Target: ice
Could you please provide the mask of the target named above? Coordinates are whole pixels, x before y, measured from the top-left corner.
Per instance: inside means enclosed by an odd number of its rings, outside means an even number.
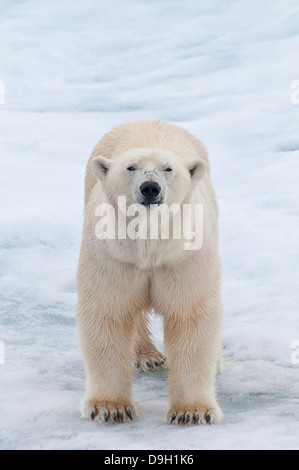
[[[291,362],[291,343],[299,339],[298,238],[299,105],[291,103],[292,83],[298,79],[299,9],[297,0],[190,1],[166,0],[113,1],[2,0],[0,7],[0,84],[4,84],[5,99],[0,98],[0,177],[1,207],[0,340],[5,346],[5,364],[0,364],[0,449],[299,449],[299,366]],[[220,245],[223,268],[223,340],[225,356],[229,363],[227,371],[217,378],[217,393],[226,418],[220,426],[173,428],[164,423],[167,407],[167,373],[137,375],[134,379],[134,396],[139,415],[133,424],[104,426],[79,419],[78,404],[84,391],[84,370],[77,344],[75,316],[76,294],[75,277],[81,237],[83,213],[83,189],[85,165],[92,148],[103,134],[119,123],[141,119],[162,119],[183,126],[201,138],[209,151],[213,180],[220,208]],[[152,325],[158,348],[163,348],[162,323],[155,317]]]

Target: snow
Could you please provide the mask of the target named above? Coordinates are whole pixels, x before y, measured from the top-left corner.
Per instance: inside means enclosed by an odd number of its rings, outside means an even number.
[[[1,90],[5,90],[5,104],[0,98],[1,214],[0,252],[1,257],[0,288],[0,341],[5,347],[5,364],[0,364],[0,449],[299,449],[299,365],[291,362],[291,344],[299,338],[298,239],[299,159],[298,106],[291,99],[293,81],[298,80],[299,12],[297,0],[205,0],[200,2],[172,0],[86,1],[2,0],[0,7],[0,70]],[[220,244],[223,267],[223,340],[228,370],[217,378],[217,394],[226,418],[222,425],[179,428],[167,426],[163,420],[167,410],[167,373],[137,375],[134,379],[134,394],[139,416],[132,424],[105,426],[81,420],[77,409],[84,387],[84,371],[77,345],[75,317],[76,294],[75,277],[82,227],[84,170],[87,158],[98,139],[114,126],[126,121],[158,118],[181,125],[200,137],[209,151],[213,178],[220,208]],[[161,321],[153,318],[153,331],[158,347],[163,348]]]

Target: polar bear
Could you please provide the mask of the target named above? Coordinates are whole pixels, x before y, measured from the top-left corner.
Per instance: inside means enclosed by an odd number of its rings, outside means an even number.
[[[161,369],[167,365],[169,372],[168,386],[169,408],[166,419],[169,424],[182,425],[219,423],[223,416],[217,402],[214,385],[217,365],[222,363],[221,344],[221,326],[222,310],[220,290],[220,260],[218,250],[218,209],[211,181],[207,152],[201,141],[181,127],[160,121],[140,121],[122,124],[105,135],[96,146],[87,164],[85,180],[85,216],[82,243],[77,276],[78,299],[77,312],[78,339],[86,371],[86,391],[80,407],[82,417],[101,422],[124,422],[133,420],[136,414],[132,393],[132,369],[149,370]],[[181,207],[203,207],[202,244],[196,249],[186,249],[185,237],[173,237],[173,228],[166,237],[162,237],[161,224],[164,209],[174,204],[176,208],[168,222],[176,223],[182,219]],[[132,219],[119,203],[119,197],[125,198],[127,207],[141,208],[140,222],[147,222],[146,237],[109,236],[97,236],[98,208],[105,204],[113,208],[112,229],[122,220],[126,228]],[[148,315],[152,310],[163,317],[166,360],[154,345],[149,331]],[[158,236],[152,238],[148,236],[152,215],[163,206],[158,224]]]

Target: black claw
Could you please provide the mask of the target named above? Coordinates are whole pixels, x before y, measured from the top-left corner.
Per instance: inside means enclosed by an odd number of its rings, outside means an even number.
[[[124,416],[123,412],[119,412],[118,414],[120,422],[124,422]]]
[[[96,415],[94,411],[93,410],[90,416],[91,419],[94,420]]]
[[[194,418],[194,424],[198,424],[199,420],[199,414],[196,414]]]
[[[148,361],[146,361],[146,364],[148,368],[152,368],[152,364]]]
[[[171,425],[174,421],[176,417],[176,413],[174,412],[171,416],[170,421],[170,423]]]
[[[127,408],[126,411],[127,414],[131,421],[132,420],[133,420],[132,412],[130,408]]]
[[[155,361],[154,364],[157,368],[159,365],[160,365],[158,361]]]
[[[188,412],[188,414],[186,414],[185,419],[185,424],[189,424],[191,421],[191,416]]]
[[[117,412],[115,409],[111,414],[111,418],[113,422],[117,422]]]
[[[183,424],[183,417],[181,414],[178,418],[178,424]]]
[[[211,424],[211,416],[208,412],[205,417],[206,421],[207,424]]]
[[[104,412],[103,415],[103,417],[106,423],[108,422],[109,415],[108,412]]]

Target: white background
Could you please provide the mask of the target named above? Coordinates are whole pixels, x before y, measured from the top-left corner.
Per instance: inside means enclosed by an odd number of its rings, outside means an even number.
[[[0,173],[1,221],[0,244],[0,340],[5,343],[5,364],[0,366],[0,448],[8,449],[299,449],[299,366],[291,363],[291,343],[299,339],[298,239],[299,104],[291,103],[292,82],[299,79],[299,12],[297,0],[185,0],[78,1],[62,0],[2,0],[0,4],[0,79],[5,85],[5,104],[0,104]],[[222,425],[184,428],[168,427],[163,421],[167,408],[167,374],[139,375],[134,378],[134,394],[139,416],[133,424],[104,426],[80,420],[77,407],[84,388],[84,370],[77,346],[75,316],[76,295],[75,276],[81,236],[85,163],[93,147],[104,132],[125,121],[158,118],[181,125],[200,137],[209,151],[213,180],[220,208],[220,244],[223,269],[223,298],[224,308],[223,341],[229,369],[217,379],[217,394],[226,418]],[[153,330],[158,347],[163,348],[161,320],[154,319]]]

